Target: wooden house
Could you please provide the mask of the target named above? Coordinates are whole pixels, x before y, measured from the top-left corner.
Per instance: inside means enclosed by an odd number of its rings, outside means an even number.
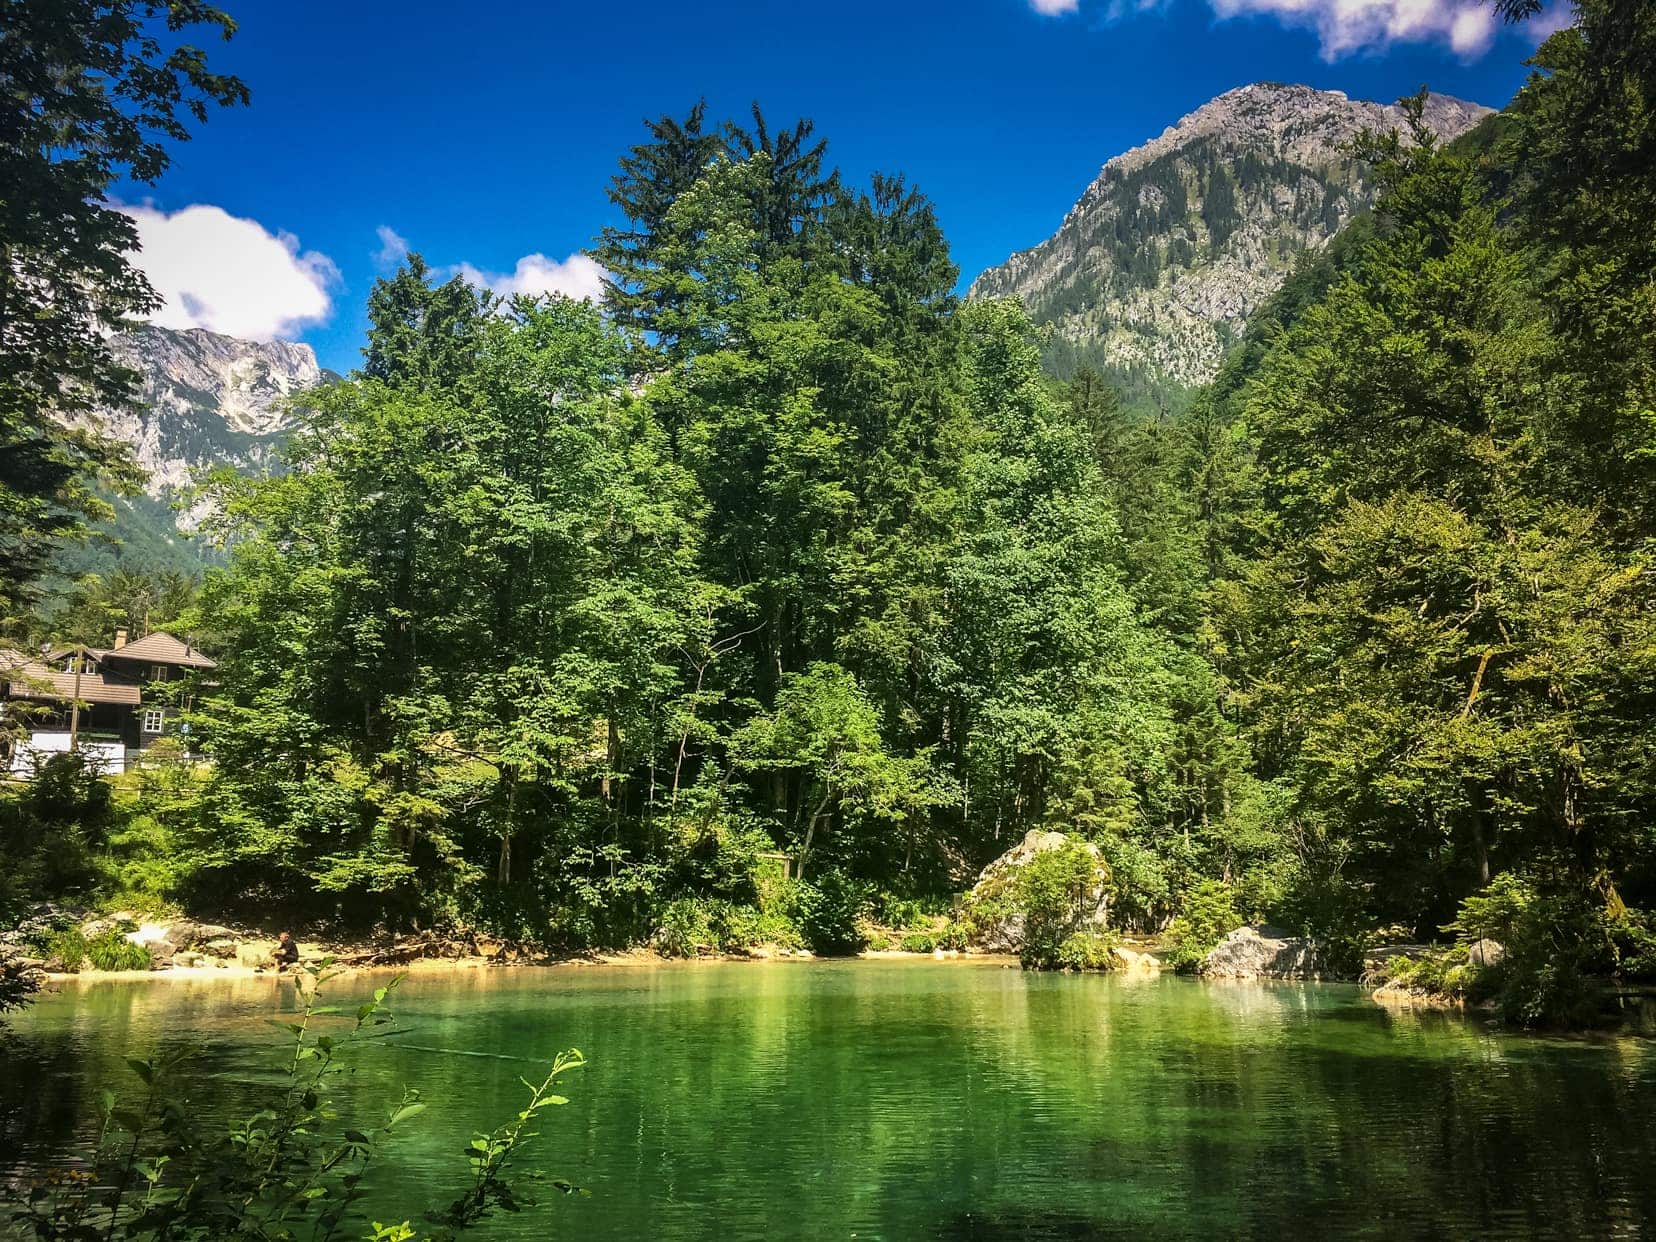
[[[217,667],[215,661],[170,634],[157,631],[129,643],[126,630],[118,630],[110,649],[75,646],[48,648],[36,655],[0,649],[0,698],[31,705],[35,710],[18,714],[28,735],[13,741],[7,765],[13,775],[30,775],[37,761],[55,752],[78,749],[105,772],[119,772],[136,763],[153,743],[178,731],[176,717],[189,703],[196,686]]]

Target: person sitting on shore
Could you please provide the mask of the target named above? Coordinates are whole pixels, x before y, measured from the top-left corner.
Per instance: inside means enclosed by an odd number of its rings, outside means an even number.
[[[289,932],[284,930],[280,933],[278,944],[274,952],[273,957],[278,973],[282,973],[288,969],[297,965],[299,960],[299,948]]]

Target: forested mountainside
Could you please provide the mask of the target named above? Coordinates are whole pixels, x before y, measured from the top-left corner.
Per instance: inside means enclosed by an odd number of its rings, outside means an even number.
[[[1018,296],[1038,323],[1056,329],[1045,360],[1062,378],[1087,365],[1133,396],[1209,381],[1253,314],[1277,290],[1302,254],[1320,248],[1374,199],[1373,178],[1349,148],[1360,131],[1393,129],[1403,121],[1399,109],[1303,86],[1257,83],[1222,94],[1166,130],[1161,136],[1108,161],[1052,238],[981,274],[971,286],[970,297]],[[1485,106],[1429,95],[1421,120],[1439,139],[1455,138],[1490,113]]]
[[[134,401],[90,411],[79,419],[129,448],[143,476],[141,495],[110,497],[116,515],[104,525],[120,550],[104,542],[70,553],[69,563],[74,569],[107,568],[118,561],[130,568],[167,568],[188,570],[216,557],[200,540],[188,538],[202,512],[193,490],[199,473],[222,465],[256,473],[268,468],[294,422],[288,400],[333,376],[320,368],[310,345],[280,341],[252,342],[201,329],[179,330],[146,324],[114,339],[114,356],[140,377]]]

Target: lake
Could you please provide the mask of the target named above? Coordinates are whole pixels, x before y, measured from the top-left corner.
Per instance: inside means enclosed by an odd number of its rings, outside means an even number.
[[[1656,1045],[1633,1039],[1536,1038],[1491,1032],[1476,1017],[1383,1011],[1352,985],[1237,984],[1024,973],[998,962],[864,961],[429,971],[406,979],[390,1006],[406,1033],[360,1046],[333,1094],[346,1114],[376,1121],[405,1084],[418,1087],[432,1106],[397,1143],[396,1170],[380,1169],[376,1201],[400,1220],[461,1189],[465,1140],[516,1112],[531,1065],[473,1053],[545,1059],[576,1045],[591,1063],[568,1080],[569,1108],[554,1109],[523,1163],[589,1189],[573,1199],[545,1190],[536,1212],[499,1219],[476,1236],[505,1239],[989,1239],[1377,1237],[1636,1237],[1656,1231]],[[291,982],[262,979],[75,983],[13,1018],[0,1085],[0,1166],[47,1162],[86,1129],[103,1086],[133,1087],[120,1057],[184,1043],[199,1046],[190,1095],[214,1113],[244,1109],[271,1080],[279,1036],[266,1020],[295,1006]],[[384,979],[363,975],[334,984],[334,999],[349,1002]]]

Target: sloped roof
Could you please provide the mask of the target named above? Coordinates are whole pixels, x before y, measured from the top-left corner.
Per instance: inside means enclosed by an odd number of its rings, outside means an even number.
[[[28,660],[12,663],[6,657],[18,655],[14,652],[0,652],[0,675],[8,684],[8,693],[11,698],[43,702],[71,702],[77,698],[82,702],[137,706],[141,705],[141,686],[111,682],[98,673],[83,672],[80,676],[77,696],[76,674],[53,669],[37,661]]]
[[[100,659],[128,659],[140,662],[203,669],[217,668],[217,662],[165,632],[157,631],[114,650],[103,650],[96,653]]]

